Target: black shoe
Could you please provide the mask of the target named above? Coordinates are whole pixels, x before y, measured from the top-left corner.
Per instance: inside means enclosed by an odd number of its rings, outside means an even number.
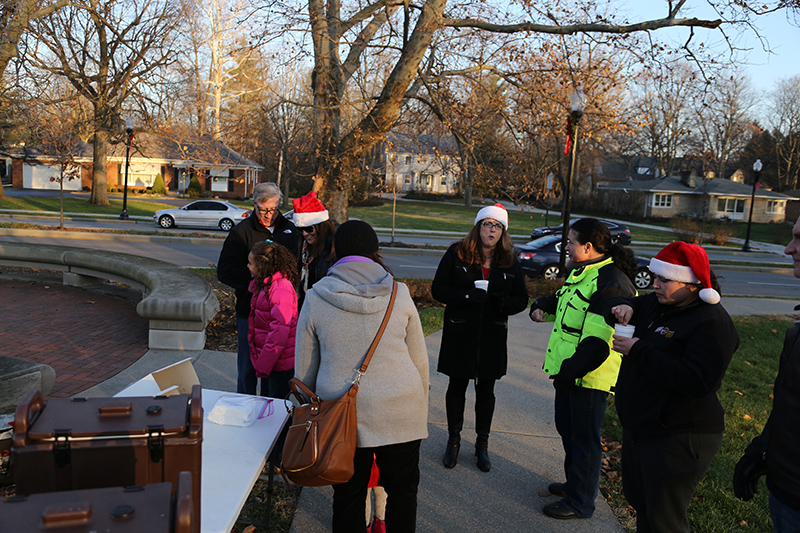
[[[446,449],[443,460],[444,467],[449,469],[453,468],[457,465],[457,461],[460,448],[460,439],[452,439],[452,438],[448,440]]]
[[[552,483],[548,485],[548,490],[551,494],[562,498],[566,496],[564,488],[565,484],[563,483]]]
[[[545,505],[543,509],[544,514],[550,517],[558,519],[565,519],[582,518],[578,512],[566,505],[560,501]]]
[[[484,445],[485,446],[476,446],[475,454],[477,458],[477,467],[483,472],[489,472],[491,468],[491,462],[488,455],[488,447]]]

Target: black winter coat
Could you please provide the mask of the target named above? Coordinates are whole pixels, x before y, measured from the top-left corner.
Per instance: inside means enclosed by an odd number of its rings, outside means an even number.
[[[467,265],[456,257],[457,242],[451,246],[442,258],[432,284],[432,294],[435,299],[445,304],[444,323],[441,347],[439,355],[438,371],[451,377],[471,379],[475,378],[498,379],[505,375],[507,368],[507,346],[508,316],[521,312],[527,307],[528,295],[522,270],[518,260],[509,268],[491,267],[489,275],[489,298],[482,303],[469,302],[466,298],[468,291],[474,288],[474,281],[484,279],[480,265]]]
[[[252,277],[247,266],[249,254],[255,243],[269,239],[286,247],[293,254],[297,253],[298,231],[292,222],[280,214],[275,226],[274,234],[259,223],[255,215],[252,213],[247,219],[235,226],[230,232],[224,242],[218,262],[217,277],[219,281],[234,288],[236,293],[236,315],[240,318],[248,318],[250,311],[251,294],[248,289]]]
[[[800,395],[800,326],[796,325],[787,329],[777,377],[774,386],[773,408],[763,432],[751,442],[745,453],[752,456],[757,460],[766,452],[767,468],[766,482],[769,490],[779,501],[796,510],[800,510],[800,455],[797,450],[800,440]]]
[[[724,429],[724,412],[716,394],[733,355],[739,344],[739,337],[731,318],[721,304],[708,304],[699,299],[682,308],[660,304],[654,293],[630,299],[616,298],[607,302],[604,314],[609,325],[614,323],[611,308],[624,302],[634,308],[630,324],[636,327],[634,335],[638,340],[627,355],[623,355],[616,387],[615,405],[624,429],[635,435],[652,437],[680,433],[722,433]]]
[[[326,275],[328,270],[334,264],[328,261],[333,245],[333,239],[329,239],[321,254],[313,259],[309,264],[309,277],[307,285],[307,289],[311,289],[314,284]],[[299,285],[298,290],[298,312],[302,307],[306,293],[303,289],[303,285],[302,281],[298,281]],[[298,245],[298,253],[300,257],[297,264],[298,276],[298,280],[302,269],[302,238]]]

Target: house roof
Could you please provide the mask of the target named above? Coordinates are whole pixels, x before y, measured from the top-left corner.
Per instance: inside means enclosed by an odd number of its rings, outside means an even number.
[[[236,169],[263,169],[264,167],[208,136],[191,139],[184,139],[159,135],[151,133],[135,133],[131,150],[131,160],[167,163],[177,168],[191,167],[196,168],[226,167]],[[54,150],[45,145],[13,149],[8,151],[9,156],[25,159],[53,159]],[[70,149],[77,161],[92,162],[93,145],[78,140]],[[108,144],[108,160],[124,161],[126,156],[127,142]]]
[[[664,178],[640,181],[614,182],[608,182],[598,183],[598,189],[638,191],[667,194],[691,194],[698,195],[706,193],[717,196],[734,196],[749,197],[752,193],[752,185],[734,182],[726,179],[708,179],[696,178],[696,186],[692,188],[682,183],[680,176],[669,176]],[[783,194],[759,188],[754,195],[760,198],[783,199],[791,199]]]
[[[457,145],[454,137],[450,136],[442,136],[425,134],[421,135],[394,133],[389,133],[383,144],[384,151],[392,151],[402,153],[422,154],[435,153],[448,153],[452,154],[457,152]]]

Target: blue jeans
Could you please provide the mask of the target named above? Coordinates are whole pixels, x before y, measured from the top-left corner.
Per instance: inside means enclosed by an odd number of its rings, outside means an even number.
[[[565,455],[564,466],[566,477],[564,488],[566,495],[562,502],[579,513],[581,517],[591,517],[595,509],[595,500],[598,494],[602,455],[601,436],[600,431],[607,405],[607,392],[580,387],[574,387],[567,391],[556,391],[555,402],[555,418],[556,428],[561,437]]]
[[[800,511],[786,505],[776,498],[774,495],[770,494],[769,498],[770,514],[773,521],[774,533],[800,533]]]
[[[248,318],[244,318],[236,317],[238,347],[237,348],[237,393],[256,395],[257,380],[256,373],[250,358],[248,338]]]

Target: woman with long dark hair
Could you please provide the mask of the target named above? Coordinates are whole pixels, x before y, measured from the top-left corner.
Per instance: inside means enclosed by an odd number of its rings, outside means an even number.
[[[479,210],[473,227],[465,238],[451,245],[441,260],[432,284],[432,294],[435,299],[445,304],[444,325],[438,365],[438,371],[449,376],[449,383],[446,395],[446,410],[449,436],[443,460],[445,468],[456,467],[460,445],[460,434],[463,427],[467,388],[470,380],[474,380],[476,395],[475,406],[476,434],[475,452],[478,468],[487,473],[491,467],[488,451],[488,442],[495,405],[494,385],[506,373],[508,316],[522,311],[527,307],[528,296],[523,273],[518,260],[518,253],[508,234],[508,213],[500,203]]]
[[[302,308],[306,293],[317,281],[326,275],[328,268],[335,262],[334,239],[336,231],[336,225],[329,217],[329,213],[322,203],[317,199],[315,191],[311,191],[304,196],[293,200],[294,213],[293,221],[301,237],[297,250],[297,268],[299,275],[297,288],[298,300],[298,309]]]
[[[606,409],[608,393],[613,393],[621,360],[620,354],[610,349],[614,330],[603,318],[603,305],[612,297],[632,297],[637,293],[629,278],[635,271],[635,262],[632,252],[618,244],[612,244],[610,230],[601,222],[593,217],[576,220],[569,230],[567,247],[570,271],[562,288],[550,296],[537,299],[531,306],[530,317],[537,322],[545,322],[548,315],[556,317],[548,345],[543,370],[552,377],[555,390],[555,422],[565,453],[564,468],[567,482],[550,484],[550,493],[563,497],[560,501],[546,505],[543,510],[546,515],[560,519],[592,517],[599,485],[602,452],[600,430]]]

